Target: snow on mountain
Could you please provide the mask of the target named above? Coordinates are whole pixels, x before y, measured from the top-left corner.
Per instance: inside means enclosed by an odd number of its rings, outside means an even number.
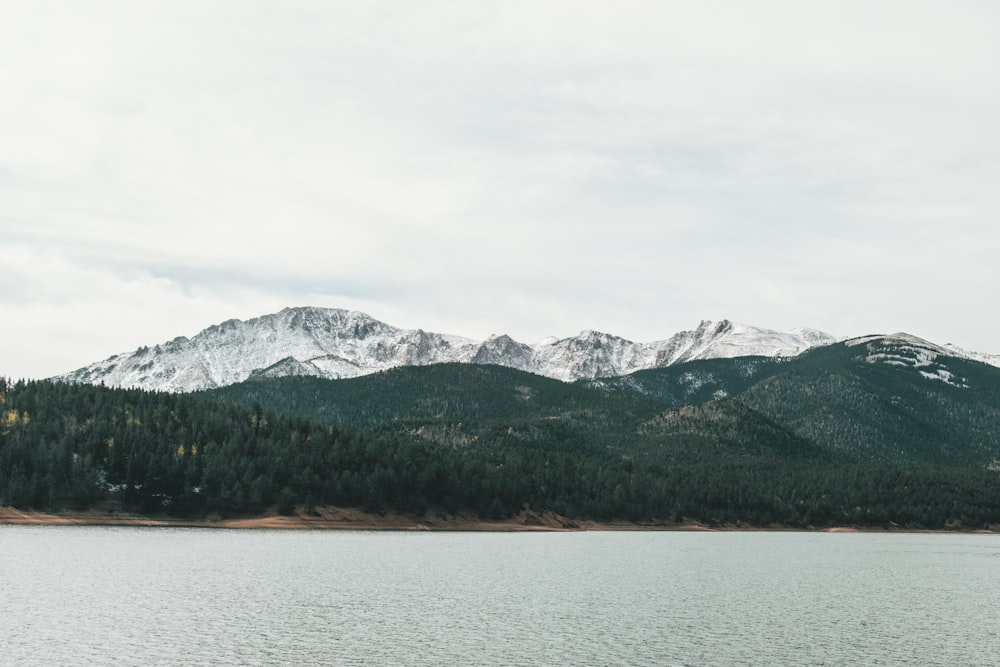
[[[661,344],[656,365],[662,366],[700,359],[754,356],[784,357],[797,355],[810,347],[834,343],[837,339],[831,335],[814,329],[800,329],[787,332],[781,332],[723,320],[718,322],[702,321],[694,331],[680,332]]]
[[[835,342],[831,335],[808,329],[782,332],[724,321],[703,321],[695,330],[678,333],[668,339],[649,343],[637,343],[605,333],[585,331],[575,337],[545,340],[532,346],[501,334],[480,342],[462,337],[396,328],[360,312],[307,307],[289,309],[245,321],[231,320],[207,328],[190,339],[181,336],[168,342],[116,356],[55,378],[62,381],[92,383],[170,391],[186,391],[223,386],[250,378],[301,375],[335,378],[354,377],[404,365],[423,365],[446,362],[487,363],[503,365],[566,381],[625,375],[634,371],[699,359],[750,356],[793,356],[812,346]]]
[[[132,353],[119,355],[56,378],[60,380],[94,383],[103,382],[111,386],[130,386],[169,391],[186,391],[216,387],[242,381],[254,374],[267,376],[304,374],[335,378],[356,376],[403,365],[418,365],[451,361],[470,361],[478,344],[465,338],[394,328],[363,313],[336,309],[292,308],[246,321],[231,320],[209,327],[190,339],[181,337],[152,348],[141,348]]]
[[[531,346],[516,341],[506,335],[492,336],[481,344],[475,354],[470,361],[477,364],[492,364],[508,366],[520,370],[530,371],[534,368],[533,363],[534,351]]]
[[[872,344],[879,340],[883,346],[894,346],[910,355],[911,359],[901,359],[889,352],[885,358],[889,364],[894,360],[899,364],[904,363],[918,367],[926,366],[940,356],[947,357],[955,357],[967,360],[975,361],[1000,368],[1000,354],[993,354],[970,351],[951,344],[939,345],[906,333],[897,333],[888,335],[872,335],[855,338],[844,342],[849,345]]]
[[[578,336],[546,342],[535,349],[533,359],[533,372],[564,381],[571,381],[577,379],[624,375],[641,369],[655,367],[656,357],[652,344],[639,344],[611,335],[594,331],[583,331]]]
[[[978,361],[993,366],[1000,367],[1000,354],[993,354],[970,351],[953,345],[949,343],[943,346],[949,354],[966,359]]]
[[[956,357],[969,358],[955,353],[955,348],[944,347],[905,333],[898,333],[887,335],[872,335],[852,339],[844,342],[849,347],[858,347],[864,349],[859,358],[870,364],[883,364],[916,370],[921,376],[929,380],[940,381],[959,388],[968,388],[967,380],[955,373],[947,367],[947,359]]]

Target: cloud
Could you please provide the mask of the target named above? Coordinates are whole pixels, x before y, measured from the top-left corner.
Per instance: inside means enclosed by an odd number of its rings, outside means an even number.
[[[999,12],[991,6],[903,2],[806,5],[795,3],[595,3],[283,3],[215,0],[201,3],[41,2],[12,8],[0,29],[0,86],[15,103],[0,106],[0,262],[17,273],[17,293],[0,294],[1,313],[22,323],[0,341],[7,350],[58,348],[59,333],[41,334],[60,311],[83,318],[63,343],[83,365],[103,342],[100,356],[194,331],[228,317],[259,314],[297,303],[361,308],[396,324],[481,336],[504,331],[526,340],[596,328],[644,340],[665,337],[706,317],[729,317],[773,327],[812,325],[848,335],[890,326],[997,352],[990,333],[1000,321],[980,304],[984,289],[999,282],[994,260],[1000,239],[991,216],[998,209],[1000,91],[989,85],[1000,51],[991,29]],[[93,320],[119,321],[117,336],[107,338]],[[8,368],[29,356],[0,357]]]
[[[68,371],[90,362],[152,342],[160,342],[178,335],[194,335],[206,323],[232,316],[249,317],[260,308],[270,309],[280,307],[277,301],[261,297],[259,292],[233,287],[222,289],[201,287],[187,288],[171,280],[132,269],[118,270],[77,262],[56,250],[40,251],[25,245],[5,246],[0,259],[0,271],[5,277],[4,297],[0,301],[0,319],[4,324],[0,337],[0,347],[3,351],[3,375],[15,377],[44,377]]]

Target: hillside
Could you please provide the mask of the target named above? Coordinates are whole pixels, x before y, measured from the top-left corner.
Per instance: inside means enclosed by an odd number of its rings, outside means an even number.
[[[940,465],[984,467],[1000,459],[1000,368],[951,356],[948,350],[908,335],[865,337],[812,350],[789,363],[782,371],[755,383],[737,398],[743,404],[824,448],[881,462],[902,463],[922,462]]]
[[[424,367],[404,367],[358,378],[339,380],[297,377],[257,379],[205,392],[207,396],[250,406],[261,404],[282,413],[329,424],[339,424],[387,436],[454,447],[494,450],[511,447],[533,447],[553,451],[585,452],[603,456],[624,451],[638,424],[655,416],[662,408],[660,401],[627,394],[615,395],[504,367],[464,364],[441,364]]]
[[[707,455],[738,458],[765,451],[782,458],[985,468],[1000,457],[1000,368],[951,356],[948,350],[909,336],[869,337],[817,348],[793,359],[746,358],[702,360],[615,378],[566,384],[507,368],[458,364],[399,369],[352,380],[332,381],[313,378],[288,378],[253,381],[212,391],[211,395],[251,406],[256,402],[299,417],[442,445],[487,448],[526,446],[604,454],[657,463],[699,462]]]
[[[311,377],[264,377],[198,394],[175,394],[47,382],[0,383],[0,503],[27,509],[88,508],[193,517],[253,515],[276,507],[283,512],[320,506],[344,506],[415,514],[466,512],[489,519],[509,517],[528,509],[584,520],[691,520],[711,524],[814,526],[849,525],[927,528],[1000,526],[1000,408],[1000,369],[951,356],[948,350],[907,335],[866,337],[818,348],[789,361],[761,358],[697,361],[611,380],[570,384],[505,367],[461,363],[399,368],[352,379],[333,380]]]
[[[728,359],[711,359],[691,361],[663,368],[643,370],[623,376],[578,381],[581,385],[610,392],[622,392],[643,395],[671,407],[700,404],[712,400],[721,400],[741,393],[754,384],[783,370],[793,358],[786,357],[769,357],[747,356]]]
[[[485,518],[510,517],[526,507],[572,516],[631,519],[669,515],[676,489],[666,496],[658,490],[663,484],[651,470],[638,471],[621,462],[602,457],[518,448],[491,451],[421,445],[282,416],[258,406],[245,408],[203,397],[45,382],[0,382],[3,421],[0,425],[0,504],[35,510],[100,508],[109,511],[188,517],[253,515],[274,507],[285,514],[298,505],[308,512],[317,505],[361,507],[371,511],[398,510],[420,515],[429,511],[470,512]]]
[[[460,364],[443,364],[426,367],[396,369],[365,377],[338,381],[315,378],[275,378],[254,380],[206,392],[206,396],[247,406],[264,405],[285,414],[329,424],[336,424],[403,441],[447,447],[497,452],[523,448],[592,456],[611,461],[630,461],[646,465],[701,464],[754,460],[822,462],[847,459],[794,434],[780,424],[740,404],[730,402],[714,403],[673,413],[664,399],[623,391],[608,391],[585,383],[568,384],[503,367]]]

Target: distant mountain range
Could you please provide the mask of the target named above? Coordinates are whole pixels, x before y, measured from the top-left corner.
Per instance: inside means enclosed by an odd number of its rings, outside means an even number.
[[[0,383],[5,415],[0,426],[0,502],[22,507],[91,507],[98,503],[148,513],[260,512],[273,505],[284,511],[321,504],[425,513],[471,511],[481,516],[510,517],[528,507],[569,517],[694,520],[715,524],[809,526],[844,525],[1000,529],[1000,369],[976,355],[905,334],[869,335],[838,341],[816,331],[777,332],[722,321],[654,343],[634,343],[596,332],[530,346],[499,336],[480,341],[391,327],[360,313],[302,307],[244,322],[229,321],[196,335],[109,359],[53,381]],[[171,390],[162,394],[98,387],[89,382]]]
[[[62,381],[179,392],[216,388],[260,377],[311,376],[332,379],[352,378],[403,366],[421,366],[451,362],[500,365],[564,381],[625,376],[644,369],[664,368],[690,361],[747,357],[790,358],[812,348],[837,342],[829,333],[807,328],[784,332],[726,321],[703,321],[693,330],[679,332],[663,340],[640,344],[606,333],[585,331],[574,337],[547,340],[530,345],[499,334],[480,342],[459,336],[398,328],[356,311],[301,306],[244,321],[234,319],[209,327],[191,338],[179,337],[164,343],[114,356],[52,379]],[[971,353],[955,348],[941,349],[951,355],[1000,364],[1000,357]]]
[[[451,362],[500,365],[565,381],[624,375],[642,369],[664,367],[691,360],[748,356],[791,357],[810,347],[835,342],[832,335],[811,328],[782,332],[724,321],[702,321],[695,330],[679,332],[664,340],[641,344],[597,331],[585,331],[571,338],[549,339],[531,346],[500,334],[481,341],[451,335],[396,328],[361,312],[305,307],[289,309],[245,321],[231,320],[209,327],[190,339],[184,337],[112,357],[53,379],[64,381],[171,391],[190,391],[223,386],[256,377],[311,376],[335,379],[356,377],[401,366],[419,366]]]
[[[794,357],[751,356],[697,360],[620,375],[565,383],[512,369],[463,363],[403,368],[341,381],[305,377],[259,378],[207,391],[208,395],[249,406],[258,404],[298,417],[452,447],[493,449],[521,445],[605,453],[640,461],[664,463],[704,462],[751,455],[790,461],[867,462],[896,465],[917,463],[978,468],[1000,465],[1000,368],[956,356],[948,349],[905,334],[866,336],[814,347]]]

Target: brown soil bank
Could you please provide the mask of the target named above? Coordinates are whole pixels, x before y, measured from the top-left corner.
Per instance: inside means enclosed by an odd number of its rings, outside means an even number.
[[[478,531],[559,531],[604,530],[691,529],[707,529],[696,524],[686,524],[576,521],[550,513],[525,511],[508,520],[484,520],[473,515],[432,513],[420,516],[393,512],[374,513],[352,508],[320,507],[309,513],[300,509],[290,515],[282,515],[272,512],[257,516],[238,518],[224,518],[212,515],[199,519],[139,515],[122,512],[107,512],[96,510],[77,511],[39,512],[0,506],[0,524],[33,525],[107,525],[295,529]]]
[[[677,523],[662,521],[637,522],[619,521],[601,522],[569,519],[550,512],[524,511],[512,518],[504,520],[484,520],[472,515],[453,515],[433,513],[420,516],[393,512],[373,513],[353,508],[319,507],[310,514],[300,509],[288,516],[271,512],[258,516],[239,518],[225,518],[210,516],[200,519],[192,519],[92,510],[81,511],[39,512],[0,506],[0,524],[23,525],[155,526],[269,529],[474,531],[519,532],[548,532],[622,530],[671,530],[694,531],[727,530],[792,530],[783,526],[758,527],[741,525],[707,526],[694,522]],[[845,526],[821,529],[830,532],[887,532],[891,531],[1000,533],[1000,526],[992,526],[990,530],[950,529],[946,531],[908,531],[902,528],[864,528]]]

